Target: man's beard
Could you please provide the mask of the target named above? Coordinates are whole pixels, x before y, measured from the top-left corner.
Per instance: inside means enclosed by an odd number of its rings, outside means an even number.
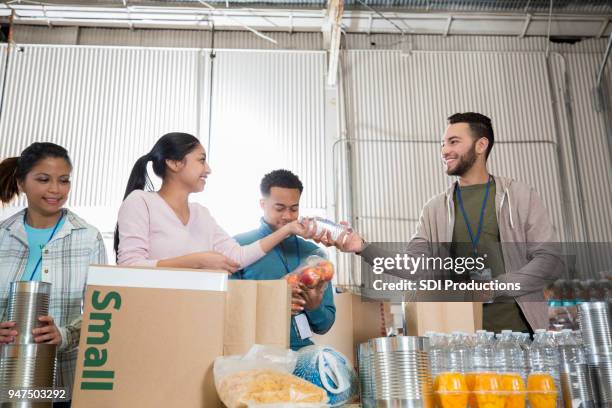
[[[471,149],[465,154],[457,157],[458,163],[454,169],[450,170],[447,169],[447,174],[450,176],[463,176],[466,172],[470,170],[476,161],[477,157],[475,149],[475,142]]]

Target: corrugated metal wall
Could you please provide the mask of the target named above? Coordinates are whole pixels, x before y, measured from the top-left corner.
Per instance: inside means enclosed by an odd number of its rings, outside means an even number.
[[[566,199],[571,208],[578,242],[610,242],[612,238],[612,211],[608,203],[612,202],[612,188],[610,184],[612,177],[612,162],[610,157],[611,129],[606,127],[605,116],[611,114],[610,105],[612,94],[608,91],[612,78],[612,70],[608,64],[604,77],[604,84],[608,86],[607,99],[608,106],[603,112],[598,112],[595,95],[596,76],[603,56],[603,50],[601,53],[579,54],[564,53],[552,55],[554,81],[561,127],[561,142],[565,145],[563,159],[566,163],[571,194]],[[609,268],[603,257],[594,255],[588,258],[580,257],[579,270],[590,270],[592,278],[598,278],[598,272]]]
[[[111,206],[120,203],[131,167],[137,158],[149,151],[155,140],[163,133],[179,130],[197,134],[198,122],[199,53],[195,51],[148,49],[119,49],[78,47],[24,46],[22,52],[14,52],[11,56],[0,131],[3,141],[0,150],[0,156],[16,155],[26,146],[35,141],[53,141],[66,147],[73,157],[75,174],[69,206]]]
[[[603,116],[606,112],[598,113],[595,106],[594,88],[595,89],[597,73],[601,63],[602,55],[567,55],[566,59],[569,76],[569,96],[572,109],[577,158],[584,190],[586,223],[588,223],[588,240],[595,242],[612,242],[612,185],[611,159],[609,147],[605,136],[612,137],[611,130],[605,128]],[[609,63],[606,78],[608,84],[612,84],[612,70]],[[612,99],[612,94],[608,92],[608,104]]]
[[[5,77],[4,72],[5,74],[5,68],[7,53],[7,46],[3,44],[4,45],[0,45],[0,106],[2,102],[2,100],[4,83]]]
[[[377,216],[418,218],[423,203],[446,186],[439,155],[439,144],[445,128],[445,119],[450,113],[470,111],[482,112],[493,118],[498,142],[491,156],[493,173],[500,166],[500,173],[519,175],[523,173],[530,178],[522,180],[538,188],[551,209],[556,225],[562,225],[557,171],[549,172],[550,168],[539,168],[544,158],[555,163],[554,150],[550,147],[554,141],[551,106],[546,88],[542,89],[546,82],[545,60],[542,55],[527,54],[465,53],[413,53],[410,57],[391,51],[351,51],[346,54],[347,79],[350,83],[348,111],[349,133],[352,138],[405,141],[394,145],[371,142],[363,150],[357,160],[363,168],[357,175],[357,180],[363,180],[363,190],[359,191],[354,216],[370,217]],[[375,171],[379,163],[390,167],[386,173]],[[391,206],[387,198],[400,195],[396,205]],[[393,175],[406,174],[404,179],[395,181]],[[407,157],[393,157],[404,149]],[[381,240],[386,238],[377,234],[370,239]],[[377,77],[377,81],[366,81],[366,77]],[[388,186],[388,191],[380,191],[381,186]],[[529,148],[523,147],[521,142],[529,143]],[[381,195],[386,200],[378,202]]]
[[[439,157],[439,143],[445,128],[445,118],[454,112],[477,111],[492,117],[496,136],[496,144],[490,159],[490,170],[495,174],[506,175],[529,184],[539,192],[551,214],[560,236],[564,240],[584,240],[584,229],[579,216],[577,173],[581,173],[590,241],[612,240],[612,209],[606,203],[611,201],[609,169],[610,160],[602,114],[595,112],[592,95],[596,75],[606,41],[591,41],[572,47],[565,45],[551,47],[566,52],[569,94],[562,93],[564,84],[560,59],[551,55],[553,90],[559,101],[554,105],[549,86],[546,59],[542,42],[503,38],[438,38],[422,36],[397,51],[348,51],[343,54],[343,72],[345,84],[347,135],[351,139],[353,175],[349,193],[353,198],[353,208],[339,215],[344,218],[352,214],[356,227],[371,241],[407,241],[414,232],[421,208],[428,199],[444,190],[450,180],[445,176]],[[575,110],[573,126],[578,153],[578,169],[571,159],[570,135],[565,103],[567,97]],[[569,194],[565,196],[562,186],[563,176],[568,178]],[[568,203],[571,220],[565,221],[563,203]],[[555,106],[559,116],[559,136],[555,131]],[[358,272],[357,260],[343,257]],[[596,278],[597,267],[585,272]],[[557,148],[562,150],[562,161],[558,159]],[[358,283],[360,277],[356,275],[350,278]],[[382,38],[389,44],[393,44],[392,39]],[[572,222],[571,228],[566,228],[566,222]],[[350,277],[341,277],[347,284]]]
[[[110,261],[114,259],[112,251],[112,239],[117,213],[131,169],[136,159],[150,150],[154,142],[163,134],[170,131],[183,131],[197,134],[201,119],[198,102],[200,88],[206,87],[206,66],[198,51],[186,50],[46,46],[22,46],[23,52],[11,52],[5,97],[0,127],[1,138],[0,157],[16,155],[33,141],[52,141],[67,148],[72,158],[74,169],[68,206],[102,231]],[[6,216],[15,211],[17,207],[0,209]],[[23,196],[14,206],[26,205]]]

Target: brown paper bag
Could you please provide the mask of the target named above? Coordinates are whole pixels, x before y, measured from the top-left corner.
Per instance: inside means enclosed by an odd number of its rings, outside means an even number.
[[[73,394],[73,408],[117,407],[217,407],[221,405],[214,387],[212,368],[213,360],[225,352],[247,350],[255,342],[289,347],[290,293],[285,281],[227,281],[227,274],[187,270],[173,270],[96,266],[90,269],[85,299],[83,319]]]
[[[256,281],[240,280],[229,280],[226,300],[224,346],[224,355],[245,354],[253,344],[264,344],[288,347],[289,342],[291,318],[290,311],[291,291],[285,280]]]

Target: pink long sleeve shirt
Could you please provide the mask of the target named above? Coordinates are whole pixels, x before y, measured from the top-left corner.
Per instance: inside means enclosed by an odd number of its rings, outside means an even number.
[[[118,249],[118,264],[138,266],[156,266],[159,260],[177,257],[196,252],[207,251],[214,251],[219,252],[239,263],[241,267],[245,267],[256,261],[265,255],[258,241],[242,247],[219,226],[206,208],[196,203],[189,203],[190,215],[188,222],[184,225],[166,201],[155,192],[147,192],[140,190],[134,190],[124,201],[119,210],[118,221],[120,242]]]

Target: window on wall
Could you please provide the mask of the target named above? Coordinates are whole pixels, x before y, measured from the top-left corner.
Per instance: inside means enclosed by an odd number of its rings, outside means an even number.
[[[324,92],[325,54],[320,52],[286,52],[222,51],[217,53],[215,60],[210,131],[210,139],[207,143],[212,173],[205,191],[196,198],[209,208],[221,226],[231,234],[257,227],[261,216],[259,184],[263,176],[274,169],[285,168],[297,174],[306,187],[301,202],[302,212],[308,214],[320,214],[325,208],[325,184],[327,179],[324,174],[326,155],[324,149]]]

